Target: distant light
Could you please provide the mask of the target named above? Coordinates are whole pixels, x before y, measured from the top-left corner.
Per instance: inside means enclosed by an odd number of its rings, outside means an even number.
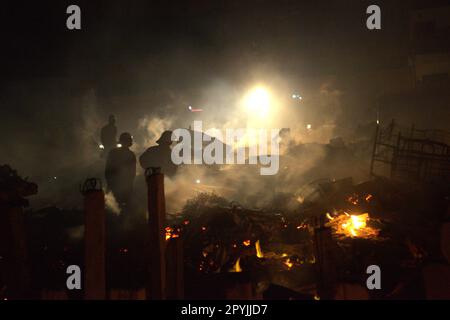
[[[201,112],[204,110],[200,108],[194,108],[191,106],[188,107],[189,111],[194,112]]]
[[[196,181],[196,184],[200,184],[201,183],[200,179],[196,179],[195,183]]]
[[[306,128],[309,130],[311,130],[312,126],[311,124],[307,124]]]
[[[105,149],[104,145],[102,144],[100,144],[99,147],[101,149]]]
[[[303,99],[301,95],[297,94],[292,94],[292,98],[295,99],[302,100]]]
[[[56,176],[53,177],[55,181],[57,178]]]
[[[120,148],[122,147],[122,144],[118,143],[120,144],[117,144],[117,147]]]
[[[379,124],[380,124],[380,120],[377,119],[376,123]]]
[[[269,92],[265,89],[261,87],[257,87],[250,91],[247,95],[245,101],[246,106],[248,111],[253,115],[258,116],[264,118],[268,115],[271,99]]]

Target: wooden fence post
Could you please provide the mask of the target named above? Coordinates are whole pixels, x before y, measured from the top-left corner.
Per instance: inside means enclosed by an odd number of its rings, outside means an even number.
[[[82,190],[84,197],[85,223],[85,262],[84,283],[85,299],[90,300],[102,300],[106,299],[105,252],[106,243],[105,236],[106,231],[105,224],[105,196],[99,180],[90,178],[86,180]]]
[[[160,168],[150,168],[146,170],[146,178],[148,189],[148,225],[149,231],[147,256],[149,264],[149,273],[147,289],[147,299],[161,300],[166,298],[166,292],[165,294],[166,284],[165,233],[166,216],[164,186],[164,176],[161,172]]]
[[[166,294],[167,298],[175,300],[180,300],[184,298],[184,262],[183,243],[183,239],[180,237],[176,238],[172,238],[167,241],[166,259],[167,263],[166,288],[167,286]]]
[[[315,228],[314,237],[314,242],[318,280],[318,294],[320,298],[326,300],[333,299],[334,295],[334,287],[336,283],[336,273],[333,256],[333,250],[332,246],[333,244],[331,228],[322,226]]]

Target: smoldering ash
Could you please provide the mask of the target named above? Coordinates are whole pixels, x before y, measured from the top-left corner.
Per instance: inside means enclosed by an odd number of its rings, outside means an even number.
[[[203,125],[202,121],[193,121],[193,130],[181,128],[173,130],[171,140],[178,143],[172,149],[171,156],[172,162],[177,165],[186,164],[202,164],[211,165],[215,164],[248,165],[261,165],[260,172],[261,175],[274,175],[278,173],[279,167],[279,135],[280,129],[230,129],[228,128],[223,131],[215,129],[209,129],[203,132]]]

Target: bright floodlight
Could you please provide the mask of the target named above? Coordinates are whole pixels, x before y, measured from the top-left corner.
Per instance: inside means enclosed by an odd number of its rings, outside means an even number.
[[[263,88],[259,87],[254,89],[247,95],[246,100],[246,106],[248,111],[256,116],[263,117],[267,115],[269,109],[270,101],[270,96],[268,92]]]

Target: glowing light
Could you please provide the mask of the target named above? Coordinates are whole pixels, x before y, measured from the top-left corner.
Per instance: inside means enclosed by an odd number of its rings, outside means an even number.
[[[367,225],[367,222],[371,220],[368,213],[364,213],[359,215],[350,215],[344,212],[344,214],[342,214],[332,220],[330,219],[329,223],[334,230],[335,234],[344,237],[357,238],[375,239],[378,235],[380,230]]]
[[[100,144],[99,147],[101,149],[105,149],[104,145],[102,144]]]
[[[195,183],[196,181],[196,184],[200,184],[201,182],[201,180],[200,179],[196,179]]]
[[[285,260],[284,263],[288,268],[289,269],[291,269],[293,267],[293,263],[289,258]]]
[[[202,112],[203,110],[204,109],[196,108],[191,107],[193,106],[188,106],[188,110],[191,112]]]
[[[243,243],[243,245],[248,247],[249,245],[250,247],[251,241],[249,240],[244,240]]]
[[[311,130],[312,129],[312,125],[311,124],[307,124],[306,128],[308,129],[306,130]]]
[[[264,258],[264,254],[263,253],[260,245],[260,241],[258,239],[255,243],[255,247],[257,256],[259,258]]]
[[[122,143],[121,145],[120,143],[116,145],[119,149],[120,148],[122,147]]]
[[[268,115],[270,103],[270,95],[268,91],[261,87],[257,87],[250,92],[247,96],[245,100],[245,105],[249,113],[252,115],[265,118]]]
[[[173,229],[170,227],[166,227],[165,230],[165,239],[166,241],[170,239],[172,236]]]
[[[233,272],[242,272],[242,269],[240,265],[240,258],[238,258],[234,266],[230,271]]]

